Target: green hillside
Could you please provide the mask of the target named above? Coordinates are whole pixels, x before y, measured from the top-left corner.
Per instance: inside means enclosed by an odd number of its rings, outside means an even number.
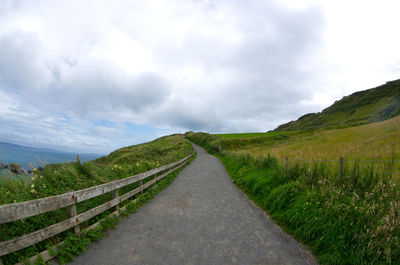
[[[310,247],[321,265],[342,264],[400,264],[400,189],[400,172],[399,133],[400,115],[390,119],[353,127],[318,130],[288,131],[277,131],[260,134],[215,135],[204,133],[186,132],[186,138],[203,147],[220,159],[235,183],[251,199],[272,216],[274,220],[297,239]]]
[[[262,137],[247,138],[243,139],[238,138],[234,139],[221,139],[224,147],[233,152],[252,155],[256,157],[260,156],[267,157],[269,154],[277,158],[281,161],[287,157],[294,159],[307,160],[336,159],[340,156],[352,160],[383,160],[400,159],[400,155],[398,147],[400,143],[399,131],[400,120],[400,116],[398,116],[387,120],[348,128],[313,131],[293,132],[282,135],[280,139],[266,134]]]
[[[279,126],[276,130],[264,133],[216,134],[186,132],[186,138],[200,145],[219,158],[232,178],[233,182],[251,199],[273,217],[275,221],[296,238],[309,246],[321,264],[400,264],[400,199],[399,185],[400,181],[400,79],[375,88],[358,92],[343,98],[321,112],[304,115],[297,120]]]
[[[400,114],[400,78],[399,80],[391,81],[378,87],[362,91],[360,91],[344,97],[319,113],[311,113],[304,115],[297,120],[281,125],[274,130],[279,131],[310,130],[314,129],[329,128],[342,128],[355,126],[385,120],[396,116]]]
[[[16,202],[61,194],[71,190],[78,190],[137,174],[178,160],[183,158],[191,153],[193,149],[190,143],[182,137],[178,135],[173,135],[160,138],[150,142],[138,145],[134,145],[116,150],[108,155],[89,162],[81,163],[80,162],[72,163],[48,164],[41,170],[34,170],[33,178],[9,178],[5,175],[0,177],[0,205],[9,203]],[[30,189],[32,184],[34,184],[34,190]]]
[[[108,155],[92,161],[82,163],[78,160],[71,163],[50,164],[41,169],[35,169],[30,177],[10,177],[6,174],[0,175],[0,205],[13,203],[61,194],[69,191],[82,189],[135,175],[179,160],[187,156],[193,152],[193,148],[189,141],[178,135],[172,135],[163,137],[147,143],[121,148]],[[59,257],[62,264],[71,259],[73,254],[82,251],[93,238],[86,237],[84,232],[79,242],[75,239],[70,241],[68,233],[62,233],[54,237],[19,251],[0,257],[0,264],[14,264],[34,255],[51,245],[63,241],[67,241],[66,246]],[[58,209],[53,211],[9,223],[0,224],[0,236],[2,241],[28,234],[69,218],[67,211],[63,209]],[[143,195],[136,196],[137,202],[133,205],[126,201],[121,205],[128,205],[128,211],[133,211],[142,204],[153,197],[156,193],[166,187],[178,173],[173,173],[148,189]],[[77,204],[77,212],[81,213],[98,206],[110,200],[112,193],[108,193]],[[109,210],[81,224],[81,227],[87,227],[98,221],[109,214],[113,210]],[[119,189],[119,196],[139,186],[138,182]],[[97,239],[102,236],[102,231],[96,234]],[[144,183],[150,180],[146,179]]]

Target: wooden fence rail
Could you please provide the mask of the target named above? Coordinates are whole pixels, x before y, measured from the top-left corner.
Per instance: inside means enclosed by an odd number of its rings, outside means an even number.
[[[137,194],[171,173],[183,166],[194,153],[180,160],[140,174],[122,179],[77,191],[73,191],[59,195],[28,201],[6,205],[0,205],[0,224],[14,221],[62,208],[67,208],[70,218],[45,228],[20,237],[0,242],[0,257],[30,246],[54,236],[69,229],[74,227],[75,233],[80,233],[79,225],[97,215],[112,208],[116,210],[119,208],[119,204]],[[105,203],[83,213],[77,214],[76,209],[77,203],[111,192],[113,198]],[[139,183],[140,186],[120,196],[118,194],[118,189],[134,183]],[[143,180],[162,172],[164,173],[143,184]]]

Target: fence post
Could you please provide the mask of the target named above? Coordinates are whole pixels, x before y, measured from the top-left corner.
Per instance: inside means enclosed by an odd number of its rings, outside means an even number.
[[[140,180],[139,182],[139,186],[143,186],[143,181],[144,180]],[[144,191],[143,192],[143,187],[141,189],[141,195],[143,195]]]
[[[71,218],[77,215],[76,203],[72,205],[67,207],[67,210],[70,218]],[[79,223],[78,225],[74,226],[74,230],[75,234],[80,234],[80,228]]]
[[[119,197],[119,189],[115,189],[117,190],[113,190],[112,193],[112,199],[114,199],[118,197]],[[114,208],[113,206],[113,211],[118,211],[119,209],[119,204],[117,204]]]
[[[343,178],[344,174],[344,158],[340,156],[339,161],[339,183],[342,183]]]
[[[285,157],[285,169],[287,172],[288,168],[288,157]]]

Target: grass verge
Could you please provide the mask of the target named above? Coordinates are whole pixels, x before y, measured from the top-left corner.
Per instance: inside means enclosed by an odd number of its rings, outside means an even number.
[[[146,203],[152,199],[161,191],[169,186],[180,172],[194,160],[196,156],[196,153],[186,164],[186,165],[167,176],[155,185],[150,187],[144,194],[138,197],[135,201],[131,200],[125,206],[126,210],[119,210],[119,217],[115,216],[106,217],[100,224],[100,225],[93,230],[85,231],[81,235],[76,235],[71,233],[66,237],[65,242],[60,248],[59,254],[57,257],[59,263],[64,264],[72,261],[74,255],[78,255],[85,251],[91,242],[97,241],[105,236],[108,230],[116,228],[116,226],[121,219],[121,217],[128,217],[132,213],[136,212],[140,208]],[[42,265],[46,263],[38,263]]]
[[[321,264],[400,264],[400,191],[396,182],[390,178],[375,172],[373,168],[364,168],[356,163],[346,167],[344,178],[339,178],[337,171],[324,162],[314,163],[293,163],[287,168],[281,166],[275,158],[270,156],[255,158],[247,154],[237,154],[224,150],[219,144],[218,137],[202,133],[187,133],[185,137],[202,146],[221,160],[234,182],[238,186],[257,204],[271,215],[274,220],[297,239],[308,245],[313,251]]]
[[[78,190],[138,174],[181,159],[192,153],[193,149],[190,143],[179,135],[172,135],[144,144],[122,148],[113,152],[109,155],[93,161],[83,163],[79,162],[47,165],[42,171],[36,170],[31,177],[11,178],[6,175],[0,177],[0,204],[6,204],[61,194],[73,190]],[[24,235],[67,219],[68,214],[65,208],[8,223],[0,224],[0,239],[4,241]],[[15,264],[44,250],[50,245],[54,245],[66,239],[70,231],[66,231],[54,237],[32,246],[2,257],[0,259],[5,264]],[[78,204],[77,206],[78,214],[89,210],[111,199],[111,194],[105,194]],[[82,230],[97,222],[111,213],[109,210],[81,224]],[[121,195],[137,187],[139,183],[135,183],[119,190]]]

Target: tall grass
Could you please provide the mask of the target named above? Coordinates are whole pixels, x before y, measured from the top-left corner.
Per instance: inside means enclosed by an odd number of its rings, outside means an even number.
[[[247,139],[228,139],[231,143],[225,146],[227,150],[234,151],[240,153],[247,153],[256,156],[265,156],[269,153],[278,158],[283,160],[287,155],[291,158],[306,159],[308,160],[337,159],[342,156],[350,160],[366,160],[370,161],[379,160],[391,160],[393,156],[395,160],[400,160],[400,153],[392,148],[400,146],[400,116],[388,120],[350,128],[328,130],[292,132],[292,134],[286,134],[284,138],[272,140],[268,136],[258,137],[254,137],[254,139],[259,138],[257,143],[256,141],[250,142],[249,140],[244,144],[240,144]]]
[[[0,204],[7,204],[51,196],[74,190],[78,190],[134,175],[184,158],[193,151],[191,144],[178,134],[161,138],[145,144],[127,147],[118,150],[105,157],[93,161],[82,163],[78,160],[73,163],[49,164],[41,171],[35,169],[31,178],[16,178],[3,175],[0,179]],[[3,241],[27,234],[69,218],[64,208],[40,215],[0,225],[0,239]],[[46,248],[46,245],[62,241],[68,233],[66,232],[51,239],[0,258],[4,264],[13,264]],[[81,203],[77,205],[78,213],[86,211],[111,199],[111,194],[106,194]],[[108,214],[106,212],[81,225],[88,226]],[[133,184],[120,190],[121,195],[136,187],[139,184]]]
[[[314,162],[291,162],[287,166],[283,163],[279,163],[277,159],[269,155],[257,158],[248,154],[238,154],[222,148],[221,144],[215,136],[202,133],[187,133],[186,137],[219,157],[234,181],[244,192],[262,208],[266,210],[282,227],[296,238],[310,246],[321,264],[400,264],[400,191],[397,180],[385,175],[385,171],[376,170],[372,165],[362,164],[358,162],[347,162],[344,168],[344,173],[341,179],[338,167],[324,161]]]

